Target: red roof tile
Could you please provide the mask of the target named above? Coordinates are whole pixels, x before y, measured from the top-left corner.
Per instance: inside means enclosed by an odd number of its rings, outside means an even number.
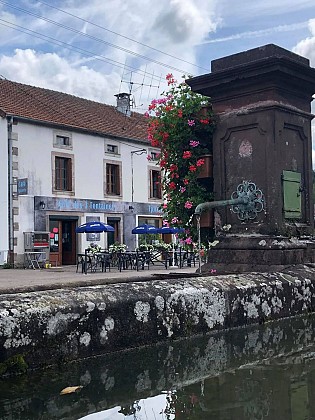
[[[130,117],[126,116],[120,112],[113,106],[99,103],[64,93],[22,84],[15,82],[0,79],[0,110],[6,114],[33,120],[40,122],[55,124],[88,131],[106,136],[107,135],[147,141],[147,121],[143,114],[132,112]]]

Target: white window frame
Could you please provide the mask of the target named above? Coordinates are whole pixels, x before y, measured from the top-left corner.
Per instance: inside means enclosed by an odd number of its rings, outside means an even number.
[[[156,149],[149,149],[148,152],[148,156],[151,156],[152,158],[152,153],[156,155],[159,155],[160,154],[160,150]],[[155,158],[153,158],[149,161],[151,162],[155,162],[159,159],[157,157]]]
[[[104,143],[104,151],[106,155],[116,156],[120,156],[120,145],[118,142],[107,139],[106,139]],[[108,150],[108,146],[112,146],[112,147],[116,148],[116,151],[110,151]]]
[[[103,165],[103,169],[104,173],[103,180],[104,197],[113,199],[117,198],[121,199],[123,195],[122,188],[123,188],[122,183],[122,162],[117,160],[104,160]],[[112,194],[107,192],[107,171],[106,173],[107,167],[106,169],[107,164],[114,165],[119,167],[119,194]]]
[[[162,186],[160,184],[160,189],[161,197],[159,198],[157,197],[153,197],[151,193],[153,191],[153,187],[152,183],[153,181],[152,172],[158,172],[162,177],[161,170],[158,169],[160,168],[154,167],[148,167],[148,197],[149,201],[159,201],[159,203],[162,199],[163,194],[162,190]],[[160,182],[161,182],[161,178],[160,178]]]
[[[54,131],[53,134],[53,146],[54,148],[72,150],[73,148],[72,133],[68,132],[58,131]],[[69,140],[69,145],[61,144],[57,141],[58,137],[68,138]]]
[[[74,156],[73,154],[69,154],[56,152],[52,152],[51,154],[52,176],[52,194],[57,195],[71,195],[71,196],[75,195],[75,181],[74,176],[75,172],[74,163]],[[60,190],[55,188],[56,178],[56,174],[55,170],[56,166],[55,160],[56,162],[56,157],[59,158],[71,159],[71,190]]]

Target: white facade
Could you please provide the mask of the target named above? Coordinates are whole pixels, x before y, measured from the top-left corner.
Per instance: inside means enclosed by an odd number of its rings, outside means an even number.
[[[8,215],[9,215],[8,210],[8,143],[7,120],[4,118],[0,118],[0,157],[1,161],[0,168],[0,178],[1,182],[0,195],[0,264],[3,264],[7,259],[7,254],[9,247],[9,241],[8,228],[9,224]]]
[[[51,242],[59,241],[59,256],[56,263],[61,264],[76,263],[73,256],[85,249],[91,238],[86,238],[86,234],[76,234],[72,239],[72,257],[64,255],[60,250],[74,230],[76,226],[95,218],[115,226],[115,241],[126,243],[132,250],[136,245],[136,236],[131,234],[131,229],[140,222],[155,219],[161,224],[160,205],[162,199],[152,197],[152,171],[159,171],[159,167],[152,161],[148,161],[147,156],[159,150],[153,150],[146,141],[135,141],[125,138],[109,138],[65,127],[61,129],[53,125],[28,122],[14,117],[11,152],[15,163],[12,169],[13,176],[18,182],[18,186],[27,184],[27,190],[18,189],[19,195],[13,200],[14,252],[16,266],[23,264],[24,254],[24,245],[23,232],[47,231]],[[0,170],[1,186],[0,207],[0,252],[9,251],[8,186],[8,126],[6,118],[0,118],[0,157],[1,161]],[[56,157],[72,161],[72,191],[56,191],[55,186]],[[108,195],[105,190],[106,172],[106,162],[120,167],[121,186],[118,195]],[[109,243],[109,234],[102,234],[94,238],[102,248],[107,248]],[[65,144],[57,143],[57,137],[65,140]]]

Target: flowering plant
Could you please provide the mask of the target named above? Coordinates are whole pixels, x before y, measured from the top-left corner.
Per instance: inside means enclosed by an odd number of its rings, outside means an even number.
[[[192,91],[185,81],[178,84],[170,73],[166,77],[170,89],[162,94],[163,98],[152,101],[146,114],[149,118],[148,131],[148,137],[153,147],[159,147],[161,151],[158,157],[158,163],[162,170],[161,184],[163,192],[164,203],[162,209],[165,224],[176,227],[184,227],[186,232],[180,235],[188,246],[197,240],[196,228],[192,225],[192,217],[194,213],[194,209],[198,204],[212,199],[210,191],[197,179],[205,162],[203,156],[212,152],[212,135],[215,125],[213,114],[209,99]]]
[[[101,247],[95,243],[91,242],[88,248],[87,249],[88,252],[91,253],[96,253],[101,251]]]
[[[162,251],[170,251],[172,249],[172,245],[171,243],[167,243],[163,241],[159,241],[154,244],[154,248],[157,250]]]
[[[116,242],[115,243],[109,246],[109,251],[112,252],[126,252],[127,246],[127,245]]]
[[[140,246],[135,250],[144,251],[152,251],[154,248],[154,246],[150,244],[144,243],[138,245]]]

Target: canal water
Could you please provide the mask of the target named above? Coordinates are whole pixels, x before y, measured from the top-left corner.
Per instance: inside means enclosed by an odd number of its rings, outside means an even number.
[[[150,420],[262,420],[310,420],[315,418],[315,315],[270,323],[257,327],[249,327],[209,336],[196,337],[95,358],[73,363],[57,368],[25,374],[18,377],[1,378],[0,383],[0,420],[48,420],[53,419],[118,420],[127,419]],[[67,386],[82,386],[79,392],[60,396],[60,391]]]

